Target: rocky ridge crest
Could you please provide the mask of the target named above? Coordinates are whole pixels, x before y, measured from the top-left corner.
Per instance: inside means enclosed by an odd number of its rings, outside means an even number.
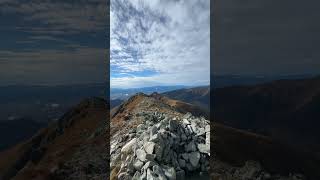
[[[182,117],[171,117],[163,113],[158,113],[142,112],[137,115],[144,118],[143,123],[139,124],[135,129],[131,129],[128,133],[121,136],[117,135],[111,142],[111,169],[116,166],[119,169],[116,175],[118,179],[184,179],[185,175],[192,172],[197,172],[201,174],[207,173],[209,168],[210,150],[210,128],[209,121],[203,118],[197,118],[188,113]]]

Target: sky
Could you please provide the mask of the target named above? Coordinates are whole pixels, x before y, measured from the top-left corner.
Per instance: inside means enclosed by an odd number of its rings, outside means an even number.
[[[178,0],[111,0],[110,11],[110,82],[111,88],[133,88],[153,86],[172,85],[208,85],[210,80],[210,0],[194,0],[190,1]]]
[[[314,0],[305,1],[295,0],[230,0],[215,1],[215,15],[214,19],[215,23],[214,31],[215,51],[213,63],[213,73],[221,75],[228,74],[272,76],[298,74],[320,74],[320,25],[318,21],[320,18],[320,10],[319,12],[320,1]]]
[[[107,56],[109,56],[106,45],[109,40],[106,31],[108,25],[107,16],[106,1],[102,0],[79,0],[75,1],[55,0],[0,0],[0,86],[25,84],[32,85],[82,84],[85,83],[100,83],[106,81]]]

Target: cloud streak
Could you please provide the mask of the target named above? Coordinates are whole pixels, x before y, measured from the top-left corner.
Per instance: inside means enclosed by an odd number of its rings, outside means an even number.
[[[106,2],[100,0],[78,1],[72,1],[34,0],[26,2],[22,0],[13,0],[9,1],[4,1],[0,2],[0,13],[4,15],[11,15],[13,14],[22,16],[23,22],[24,22],[21,26],[15,27],[19,30],[29,32],[45,34],[71,34],[83,32],[92,32],[100,30],[104,30],[106,27]],[[25,25],[27,21],[31,25]],[[36,22],[38,23],[31,23]]]
[[[108,81],[107,76],[108,69],[107,68],[108,50],[106,45],[108,40],[106,34],[108,23],[108,11],[107,2],[103,0],[79,0],[75,1],[55,0],[0,0],[0,85],[15,84],[59,84],[82,83],[99,83]]]

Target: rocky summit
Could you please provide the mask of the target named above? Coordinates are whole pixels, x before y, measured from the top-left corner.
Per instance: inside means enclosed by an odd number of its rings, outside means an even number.
[[[134,179],[138,180],[142,179],[151,180],[155,179],[166,180],[185,179],[185,176],[191,173],[197,173],[201,174],[208,173],[210,154],[210,128],[209,121],[204,118],[195,117],[188,113],[181,117],[171,117],[165,113],[151,112],[142,112],[137,115],[144,120],[137,127],[122,135],[116,135],[111,142],[111,166],[118,170],[116,175],[117,179]]]

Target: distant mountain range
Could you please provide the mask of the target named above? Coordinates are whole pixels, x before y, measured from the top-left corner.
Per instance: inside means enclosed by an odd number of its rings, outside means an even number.
[[[110,91],[110,99],[112,100],[116,99],[125,100],[129,98],[131,96],[137,93],[141,92],[146,94],[150,94],[154,92],[156,92],[160,93],[175,90],[177,89],[188,88],[188,86],[178,85],[176,86],[154,86],[150,87],[134,88],[125,89],[115,88],[111,88]]]
[[[243,75],[211,75],[211,79],[213,83],[211,86],[213,88],[218,88],[234,86],[241,85],[255,85],[282,79],[284,80],[287,79],[304,79],[309,78],[315,76],[311,74],[298,74],[296,75],[287,75],[267,76],[263,76]]]
[[[208,115],[210,111],[210,86],[192,87],[183,86],[183,88],[175,89],[179,87],[165,87],[159,88],[153,87],[143,88],[148,90],[143,92],[143,93],[147,94],[151,94],[155,92],[156,92],[172,99],[178,100],[195,105],[201,108],[206,111],[207,111]],[[125,99],[112,99],[110,100],[111,108],[113,108],[121,104],[124,100]],[[137,90],[132,90],[132,92],[134,92],[139,89],[135,89]],[[157,91],[157,89],[161,89],[161,91]],[[131,95],[133,95],[137,93],[137,92],[133,94]],[[129,96],[129,94],[127,98],[131,97]]]
[[[25,118],[26,117],[34,121],[43,122],[47,122],[58,118],[66,111],[71,107],[79,103],[84,98],[92,96],[106,98],[106,92],[105,94],[106,84],[99,84],[68,85],[46,86],[17,85],[8,86],[4,86],[0,87],[0,121]]]

